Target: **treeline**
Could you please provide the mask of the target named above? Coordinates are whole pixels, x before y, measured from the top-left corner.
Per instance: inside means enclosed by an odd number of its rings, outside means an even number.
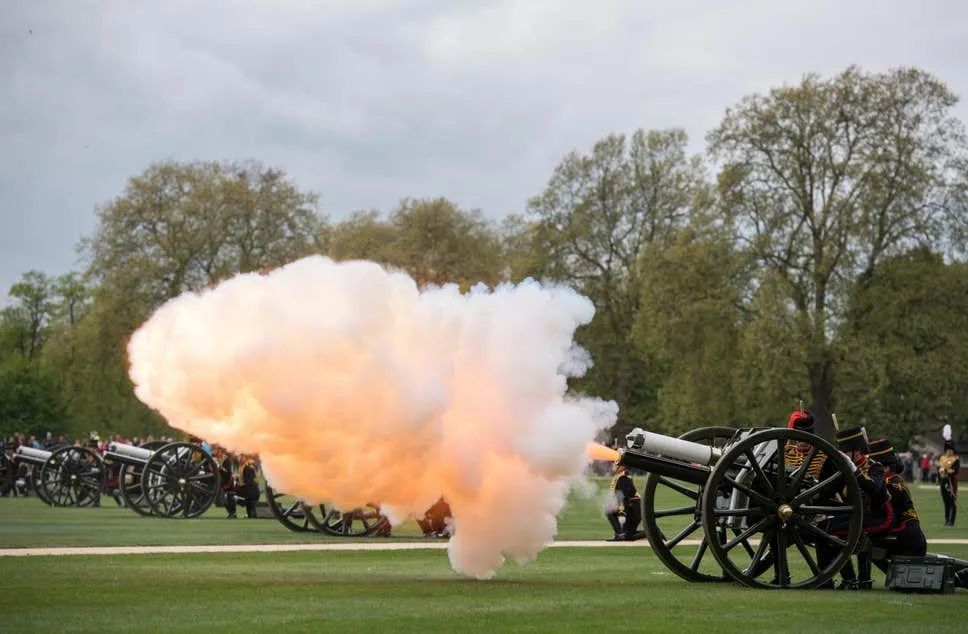
[[[126,370],[125,345],[130,334],[164,301],[244,272],[271,269],[308,254],[370,259],[406,270],[420,283],[494,284],[531,277],[567,283],[595,301],[597,317],[577,334],[596,364],[573,388],[619,402],[619,430],[643,424],[670,434],[701,426],[778,424],[799,400],[813,406],[819,417],[867,423],[898,442],[947,422],[963,426],[968,408],[968,266],[964,261],[968,215],[968,150],[963,125],[950,114],[957,98],[939,80],[914,68],[873,75],[852,67],[830,79],[807,75],[799,84],[744,98],[707,137],[708,155],[690,157],[682,130],[645,130],[602,138],[588,151],[565,155],[542,190],[500,225],[442,198],[408,199],[388,213],[366,210],[334,224],[318,213],[315,195],[302,190],[280,171],[257,163],[159,163],[130,179],[123,193],[98,208],[98,229],[79,243],[86,269],[54,278],[32,270],[10,289],[11,304],[0,313],[0,432],[25,431],[81,434],[91,430],[137,435],[163,432],[165,423],[135,399]]]

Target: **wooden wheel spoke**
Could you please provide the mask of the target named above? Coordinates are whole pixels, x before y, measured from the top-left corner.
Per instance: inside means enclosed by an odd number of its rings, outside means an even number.
[[[690,515],[696,512],[696,505],[688,505],[686,506],[678,507],[671,509],[666,509],[653,512],[656,518],[661,518],[673,516]]]
[[[759,576],[757,570],[771,542],[776,531],[774,528],[769,528],[763,535],[751,560],[745,570],[746,574],[753,576]]]
[[[677,544],[697,530],[700,526],[699,522],[694,521],[687,526],[665,544],[668,549],[674,548]]]
[[[743,508],[741,509],[717,509],[713,511],[713,516],[718,517],[751,517],[762,516],[763,512],[762,508]]]
[[[809,514],[824,515],[845,515],[853,512],[853,508],[845,505],[827,506],[800,505],[797,510],[802,514],[811,515]]]
[[[779,494],[784,495],[786,487],[786,482],[785,444],[785,439],[779,436],[776,440],[777,445],[776,456],[776,482],[775,491]]]
[[[698,501],[699,495],[697,491],[694,491],[676,482],[665,477],[660,477],[658,481],[662,484],[694,500]]]
[[[754,499],[767,509],[771,511],[776,510],[777,504],[771,499],[765,496],[759,492],[739,482],[733,478],[727,475],[724,475],[724,480],[748,496]]]
[[[792,533],[794,542],[803,559],[804,559],[814,576],[819,576],[821,572],[817,564],[810,553],[799,531],[793,529]]]
[[[708,548],[708,543],[705,535],[702,539],[694,557],[689,567],[693,572],[697,572],[700,564]]]
[[[776,584],[782,587],[787,587],[790,583],[790,577],[787,554],[786,530],[780,527],[776,532],[774,540],[776,546],[773,553],[776,576]]]
[[[748,461],[756,476],[763,484],[766,488],[768,496],[774,496],[774,488],[769,479],[758,462],[751,448],[747,448],[744,453],[744,454]]]
[[[742,539],[740,543],[741,543],[744,549],[751,558],[755,554],[752,548],[747,539]],[[734,536],[739,536],[740,530],[738,529],[732,529]]]
[[[811,499],[828,487],[835,483],[843,477],[842,472],[838,471],[826,479],[804,491],[797,495],[789,504],[795,509],[806,501]]]
[[[812,445],[802,465],[798,467],[793,476],[791,484],[791,491],[795,492],[799,490],[804,478],[809,470],[812,463],[818,451],[818,446]]]
[[[793,520],[797,525],[816,537],[825,541],[830,544],[833,544],[840,548],[846,546],[847,542],[837,537],[826,532],[812,524],[798,517],[794,517]]]
[[[723,544],[724,551],[728,552],[741,542],[745,540],[751,535],[771,525],[773,517],[768,516],[763,518],[754,524],[748,527],[735,536],[734,538]]]

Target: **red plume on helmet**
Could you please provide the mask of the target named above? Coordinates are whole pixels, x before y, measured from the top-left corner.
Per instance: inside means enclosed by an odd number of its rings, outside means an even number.
[[[814,427],[814,417],[810,411],[795,410],[790,416],[786,428],[812,432]]]

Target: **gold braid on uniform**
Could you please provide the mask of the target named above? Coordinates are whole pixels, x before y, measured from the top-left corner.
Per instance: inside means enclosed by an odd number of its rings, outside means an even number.
[[[903,479],[897,474],[893,474],[888,478],[887,483],[892,490],[891,499],[897,498],[909,506],[902,512],[902,516],[907,520],[919,520],[919,516],[913,503],[913,499],[907,486]]]
[[[612,494],[613,499],[617,499],[615,493],[617,486],[617,480],[625,473],[619,472],[614,475],[612,480],[610,484],[610,490]],[[623,512],[624,512],[624,502],[618,503],[617,510]]]
[[[953,464],[959,458],[954,455],[950,456],[946,455],[942,455],[938,460],[940,469],[939,470],[944,478],[947,478],[953,472]]]
[[[806,458],[807,453],[800,450],[796,441],[787,441],[784,450],[785,463],[789,466],[795,469],[801,467]],[[820,475],[822,468],[827,458],[826,454],[822,452],[818,452],[811,461],[806,473],[814,479],[818,479]]]

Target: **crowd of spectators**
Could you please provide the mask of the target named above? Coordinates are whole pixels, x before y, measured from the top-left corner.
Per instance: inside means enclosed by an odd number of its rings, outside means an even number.
[[[66,446],[83,446],[102,456],[107,450],[110,442],[120,442],[137,446],[157,440],[165,442],[173,442],[172,437],[164,436],[156,438],[152,435],[128,438],[118,434],[103,438],[95,431],[84,438],[70,437],[65,434],[54,435],[53,432],[48,432],[39,439],[38,435],[17,432],[2,438],[2,448],[12,467],[9,487],[4,487],[0,482],[0,496],[29,496],[34,492],[33,481],[34,470],[29,463],[13,460],[18,448],[22,446],[52,452]],[[109,470],[106,489],[110,491],[117,488],[117,469]],[[120,504],[119,496],[115,495],[115,499]]]

